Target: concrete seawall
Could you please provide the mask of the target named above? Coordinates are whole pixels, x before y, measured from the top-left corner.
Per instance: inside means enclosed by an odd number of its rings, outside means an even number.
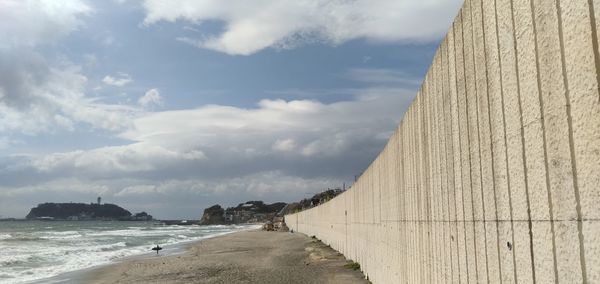
[[[533,283],[600,283],[600,55],[598,33],[600,26],[600,0],[467,0],[437,51],[420,91],[386,146],[351,189],[323,205],[286,217],[287,225],[296,231],[315,236],[358,263],[373,283]]]

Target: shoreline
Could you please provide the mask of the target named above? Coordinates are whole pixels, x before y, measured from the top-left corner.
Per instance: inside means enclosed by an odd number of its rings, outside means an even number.
[[[86,275],[100,269],[133,261],[141,261],[154,258],[156,254],[155,252],[150,250],[147,252],[134,254],[115,259],[108,263],[102,263],[89,267],[61,273],[57,275],[45,278],[23,282],[28,284],[65,283],[87,283],[86,279]],[[186,254],[190,247],[196,244],[209,239],[221,237],[230,234],[254,230],[258,229],[261,225],[256,225],[236,231],[223,232],[205,236],[199,239],[188,240],[177,243],[162,245],[163,249],[160,253],[160,256],[165,257],[171,257]]]
[[[73,283],[368,283],[361,272],[343,267],[349,262],[339,253],[319,241],[298,233],[278,232],[267,232],[255,229],[236,232],[209,238],[186,244],[183,253],[175,255],[162,255],[151,257],[125,259],[115,263],[89,269],[76,274],[71,274],[69,279],[65,279],[66,282]]]

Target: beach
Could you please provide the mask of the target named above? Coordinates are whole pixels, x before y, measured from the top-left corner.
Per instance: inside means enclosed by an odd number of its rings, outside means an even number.
[[[139,259],[133,259],[99,268],[84,274],[80,282],[91,283],[369,283],[361,272],[343,267],[350,262],[344,256],[317,240],[302,234],[285,232],[270,232],[254,230],[234,233],[204,240],[191,244],[183,254],[170,256],[157,256]]]

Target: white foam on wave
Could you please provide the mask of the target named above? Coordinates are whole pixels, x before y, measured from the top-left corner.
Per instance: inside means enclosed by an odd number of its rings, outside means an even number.
[[[12,255],[10,259],[5,255],[0,254],[0,263],[6,269],[2,269],[3,277],[0,277],[0,283],[21,283],[54,277],[60,274],[106,264],[125,257],[150,253],[149,247],[158,242],[169,251],[168,246],[191,242],[239,231],[257,228],[256,226],[157,226],[155,227],[130,227],[123,229],[100,231],[93,231],[89,230],[53,232],[43,231],[35,235],[41,235],[43,239],[18,246],[11,247]],[[133,238],[137,241],[129,243],[128,239]]]

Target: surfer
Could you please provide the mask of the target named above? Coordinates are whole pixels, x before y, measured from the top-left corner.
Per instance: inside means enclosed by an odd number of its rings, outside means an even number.
[[[163,248],[158,245],[155,246],[157,247],[153,247],[152,250],[156,251],[157,255],[158,255],[160,250],[163,250],[161,249]]]

